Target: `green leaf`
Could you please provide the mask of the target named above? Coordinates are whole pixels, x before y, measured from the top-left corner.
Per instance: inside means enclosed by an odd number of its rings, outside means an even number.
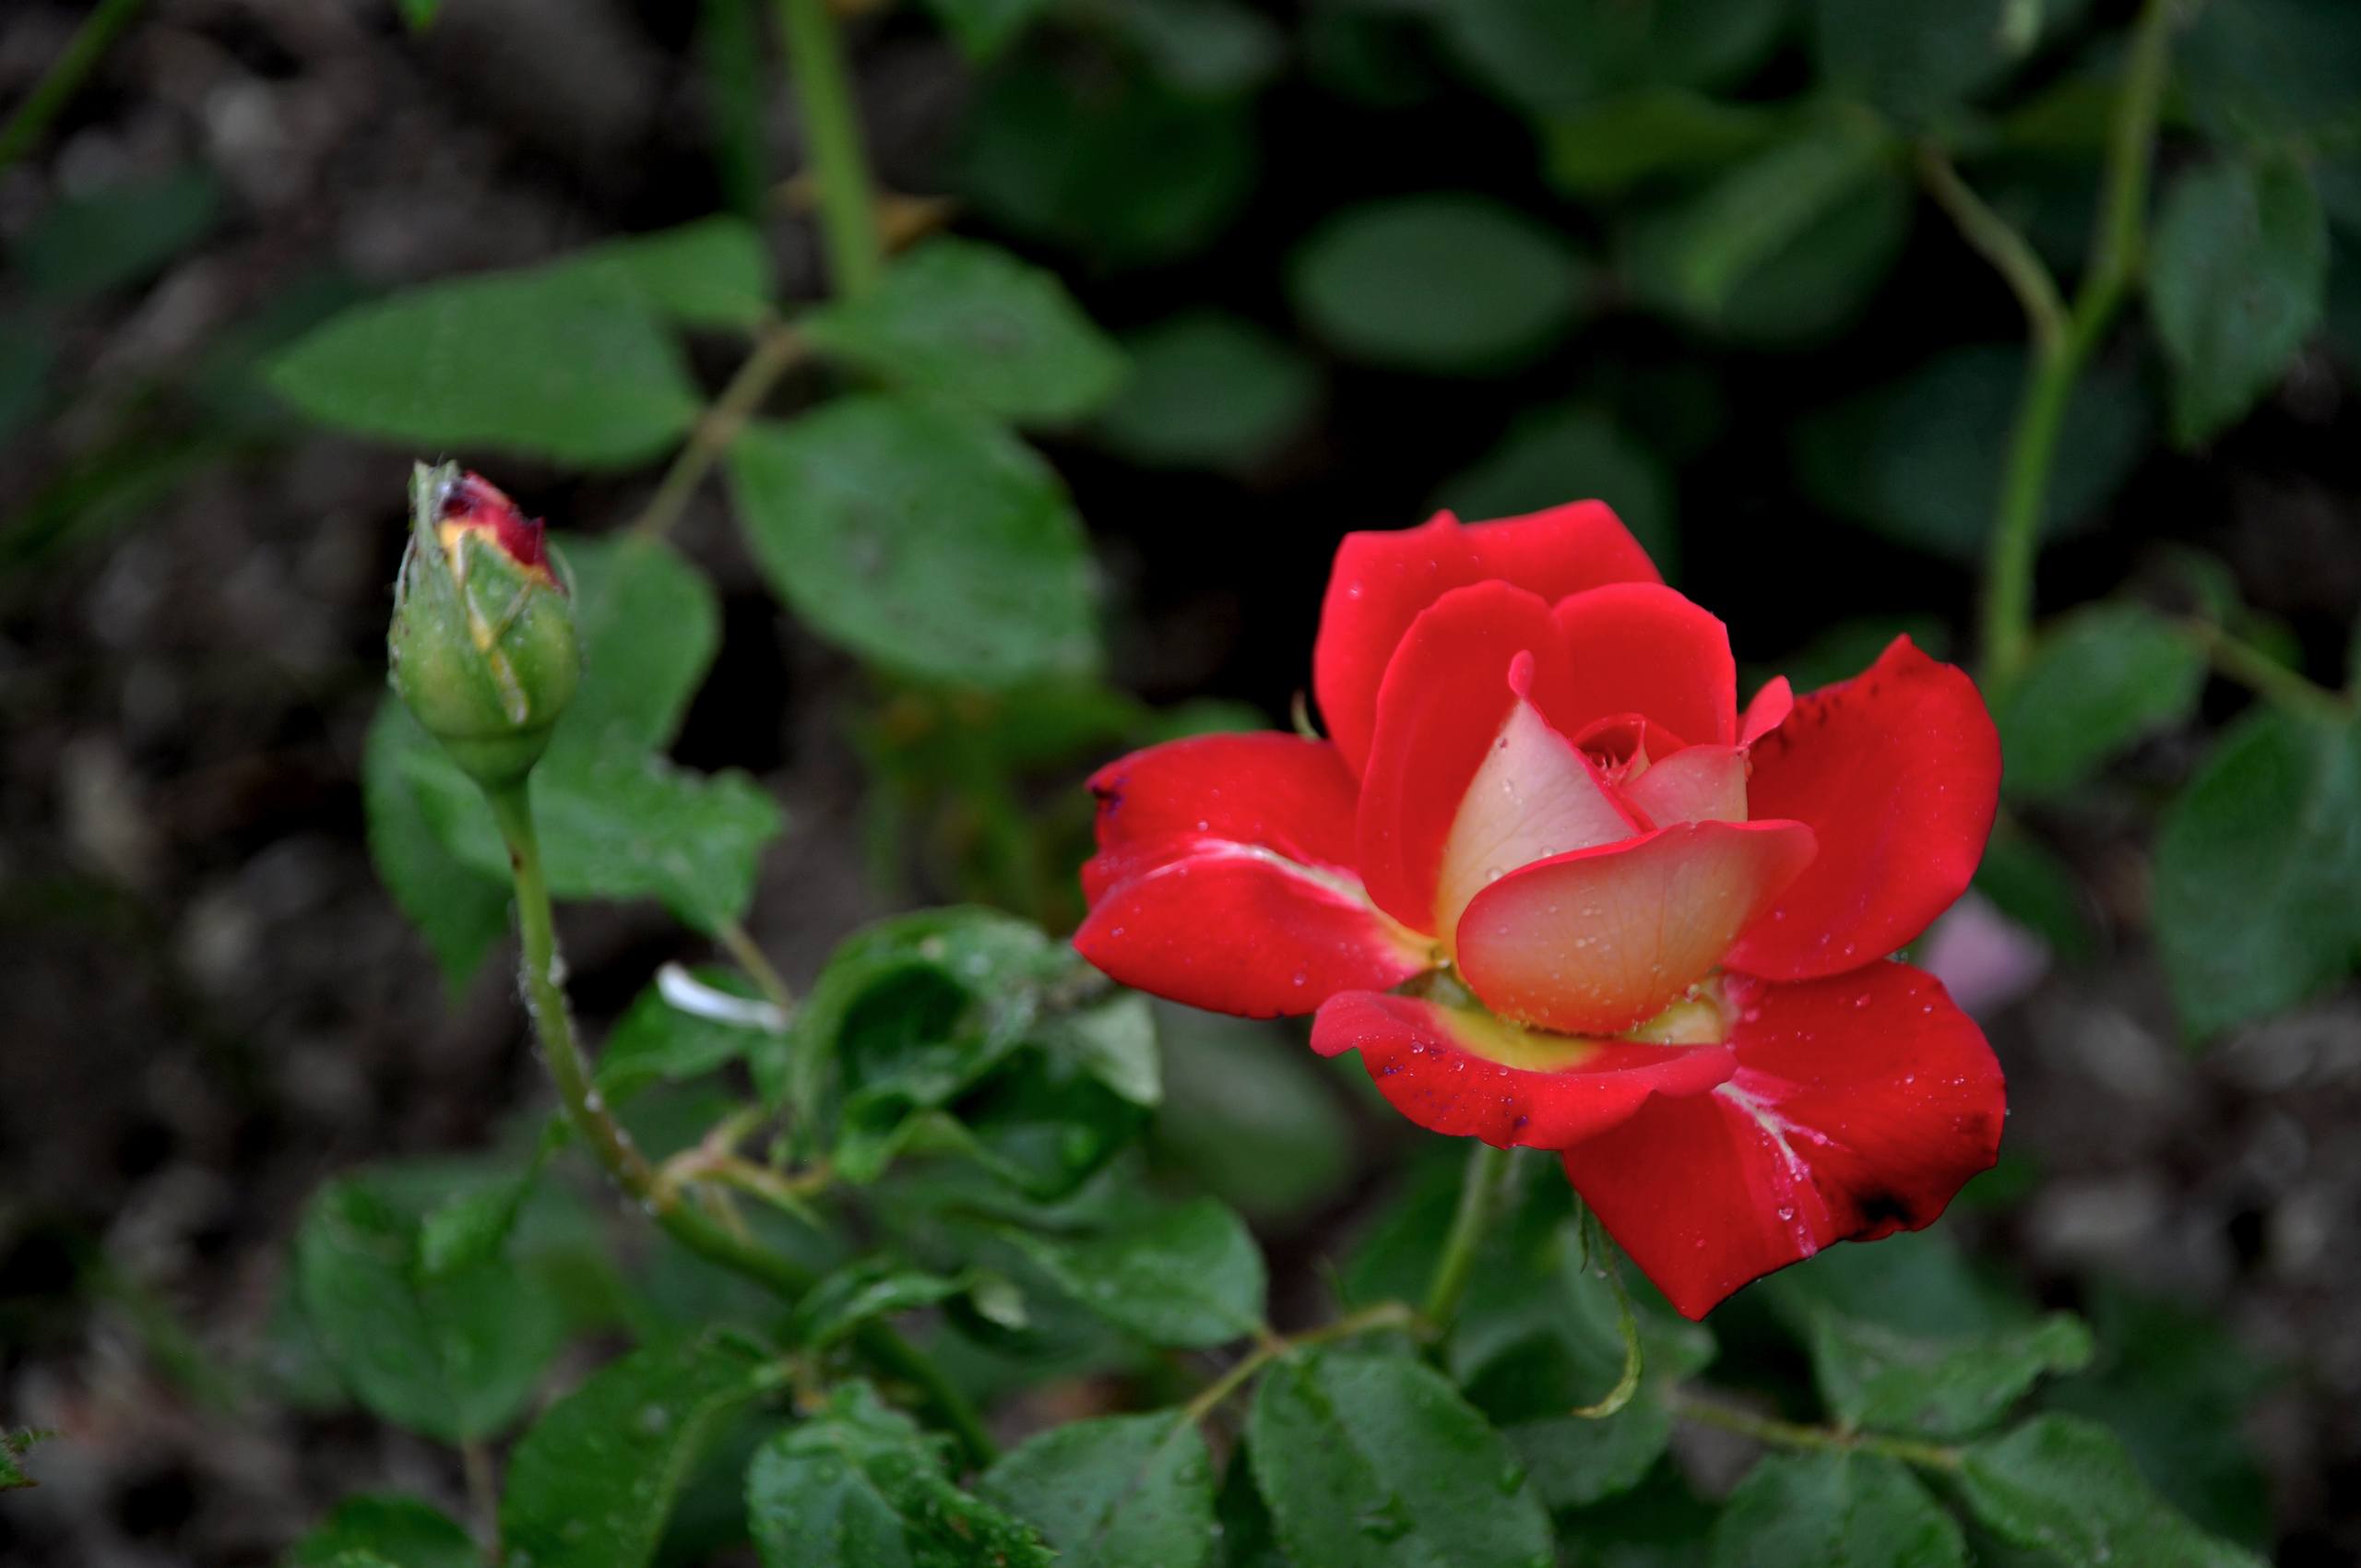
[[[2244,416],[2278,382],[2325,315],[2329,237],[2320,204],[2304,167],[2291,159],[2272,159],[2255,164],[2223,162],[2192,171],[2177,179],[2163,204],[2149,262],[2149,311],[2174,374],[2170,383],[2174,435],[2183,445],[2199,445]]]
[[[1242,1444],[1234,1449],[1216,1502],[1220,1568],[1293,1568],[1277,1546],[1269,1511],[1255,1486],[1248,1455]]]
[[[1914,1431],[1942,1439],[1970,1435],[1995,1425],[2045,1374],[2078,1371],[2091,1360],[2092,1341],[2088,1328],[2069,1313],[2052,1313],[2027,1326],[1978,1335],[1939,1337],[1916,1336],[1822,1307],[1809,1316],[1808,1339],[1821,1396],[1829,1409],[1847,1426],[1886,1431]]]
[[[731,1416],[778,1381],[779,1373],[745,1351],[718,1340],[687,1339],[635,1350],[602,1367],[541,1415],[511,1452],[500,1510],[500,1533],[506,1561],[548,1568],[640,1568],[651,1560],[686,1472]]]
[[[1039,675],[1085,670],[1096,659],[1092,570],[1081,527],[1057,478],[1038,457],[1003,432],[941,409],[889,396],[840,398],[787,426],[753,425],[732,446],[730,462],[737,507],[758,563],[773,586],[816,632],[886,669],[926,679],[1000,688]]]
[[[1786,137],[1718,174],[1696,193],[1636,217],[1624,235],[1619,268],[1636,298],[1715,338],[1770,346],[1792,345],[1825,337],[1857,315],[1896,259],[1907,233],[1913,204],[1911,190],[1892,165],[1892,148],[1875,125],[1852,118],[1824,118],[1797,125]]]
[[[996,56],[1048,8],[1050,0],[927,0],[928,7],[970,59],[981,62]]]
[[[422,934],[447,985],[456,992],[474,974],[493,943],[506,931],[510,892],[507,881],[478,870],[448,850],[410,784],[412,767],[445,763],[437,742],[421,729],[398,699],[389,695],[380,701],[364,744],[362,781],[368,845],[373,864],[400,910]]]
[[[585,469],[629,468],[658,456],[688,431],[702,405],[675,344],[635,286],[562,262],[547,269],[466,279],[428,285],[342,312],[279,354],[267,374],[273,389],[313,420],[384,440],[425,447],[492,447]]]
[[[1967,1260],[1945,1232],[1935,1230],[1899,1234],[1870,1247],[1832,1247],[1780,1274],[1769,1289],[1791,1321],[1806,1321],[1816,1304],[1920,1336],[1952,1336],[1994,1333],[2030,1325],[2038,1314],[2019,1290]]]
[[[1056,1551],[1062,1568],[1212,1568],[1217,1539],[1211,1460],[1196,1422],[1187,1416],[1168,1411],[1074,1421],[1039,1433],[997,1461],[978,1485],[982,1498],[1035,1526]]]
[[[413,31],[423,31],[432,25],[440,13],[443,0],[399,0],[399,9],[405,22]]]
[[[1162,1104],[1152,1132],[1156,1149],[1187,1173],[1191,1190],[1206,1192],[1259,1223],[1298,1220],[1340,1194],[1356,1172],[1352,1123],[1318,1063],[1281,1028],[1162,1004],[1157,1009],[1158,1025],[1169,1043]]]
[[[2223,738],[2162,820],[2155,850],[2153,916],[2170,992],[2184,1029],[2200,1039],[2238,1022],[2298,1004],[2348,972],[2361,948],[2361,726],[2324,727],[2271,710],[2255,714]]]
[[[2087,962],[2097,952],[2098,941],[2087,906],[2091,900],[2072,869],[2045,846],[2022,830],[1998,825],[1976,873],[1974,887],[2011,921],[2039,936],[2065,962]]]
[[[1638,1487],[1609,1501],[1565,1515],[1560,1525],[1562,1568],[1705,1568],[1718,1510],[1699,1500],[1675,1465],[1660,1463]]]
[[[1152,466],[1250,469],[1272,457],[1299,436],[1311,418],[1320,395],[1318,372],[1295,348],[1252,323],[1215,312],[1196,312],[1166,320],[1121,339],[1132,371],[1118,396],[1099,413],[1094,428],[1104,444],[1133,462]]]
[[[611,1030],[597,1065],[596,1085],[611,1103],[621,1103],[652,1082],[680,1083],[708,1075],[780,1035],[787,1024],[750,983],[731,971],[716,968],[690,971],[666,968],[655,984],[643,991]]]
[[[1060,993],[1078,971],[1078,959],[1029,924],[979,909],[952,908],[882,922],[848,941],[832,958],[798,1016],[792,1058],[757,1057],[755,1073],[767,1099],[791,1092],[804,1124],[829,1129],[831,1164],[848,1181],[871,1183],[904,1153],[919,1150],[965,1156],[1038,1199],[1053,1199],[1083,1181],[1140,1127],[1157,1085],[1151,1028],[1137,999],[1121,994],[1074,1002]]]
[[[1864,100],[1907,125],[1942,124],[1956,117],[1958,105],[2005,78],[2022,52],[2011,50],[2003,20],[2011,0],[1957,0],[1940,6],[1890,6],[1880,0],[1815,0],[1813,51],[1822,78],[1840,92]],[[2047,0],[2039,18],[2052,32],[2070,20],[2084,6]]]
[[[1442,89],[1442,65],[1424,18],[1406,8],[1399,11],[1341,6],[1321,6],[1305,14],[1299,34],[1307,77],[1313,87],[1352,107],[1402,109],[1430,101]]]
[[[388,1421],[448,1443],[483,1437],[504,1429],[524,1409],[561,1342],[564,1325],[555,1301],[531,1278],[494,1262],[429,1278],[421,1267],[419,1221],[362,1178],[328,1183],[314,1195],[296,1238],[294,1263],[299,1301],[326,1356],[354,1396]]]
[[[1762,60],[1786,27],[1787,0],[1660,0],[1640,6],[1619,0],[1463,0],[1438,9],[1437,18],[1454,53],[1499,97],[1531,113],[1552,113],[1579,108],[1610,92],[1643,84],[1704,89],[1732,82]]]
[[[1784,116],[1760,105],[1723,103],[1678,88],[1638,88],[1550,116],[1542,126],[1546,172],[1560,189],[1584,196],[1612,197],[1651,179],[1710,170],[1755,151],[1777,137]]]
[[[1712,1535],[1711,1568],[1816,1568],[1837,1563],[1876,1564],[1880,1568],[1964,1568],[1969,1560],[1960,1527],[1902,1463],[1875,1454],[1770,1455],[1748,1473],[1731,1494]]]
[[[564,562],[574,574],[576,629],[583,645],[586,677],[552,738],[552,751],[573,748],[595,754],[619,736],[644,749],[663,749],[670,744],[718,647],[720,612],[713,588],[702,575],[662,541],[633,536],[599,539],[573,536],[562,540]]]
[[[1010,1229],[1006,1236],[1066,1292],[1106,1320],[1157,1345],[1188,1348],[1213,1348],[1252,1333],[1264,1321],[1266,1279],[1263,1258],[1252,1234],[1236,1213],[1213,1198],[1199,1198],[1129,1217],[1102,1234],[1075,1239]]]
[[[1106,1162],[1146,1123],[1146,1108],[1141,1101],[1110,1087],[1101,1068],[1073,1049],[1075,1035],[1051,1019],[1016,1052],[947,1109],[951,1121],[943,1146],[975,1158],[1004,1181],[1038,1199],[1050,1200],[1068,1193]],[[1112,1005],[1128,1005],[1137,998],[1117,998]]]
[[[784,827],[784,815],[772,797],[741,773],[702,775],[682,769],[622,740],[611,740],[602,753],[572,747],[561,757],[556,747],[530,777],[529,787],[550,886],[557,898],[658,899],[685,922],[707,932],[742,915],[751,901],[761,851]],[[439,754],[412,759],[408,770],[410,784],[435,831],[461,860],[488,875],[507,866],[506,851],[475,784]]]
[[[2352,148],[2361,134],[2361,16],[2334,0],[2209,0],[2174,45],[2174,66],[2194,120],[2213,139],[2263,148]]]
[[[1264,1374],[1248,1420],[1247,1440],[1255,1479],[1273,1516],[1277,1540],[1291,1561],[1330,1568],[1392,1568],[1446,1562],[1456,1568],[1545,1568],[1553,1562],[1549,1523],[1512,1447],[1434,1372],[1413,1358],[1322,1348],[1288,1355]]]
[[[539,1177],[540,1160],[519,1176],[447,1198],[421,1216],[418,1241],[418,1267],[423,1279],[443,1279],[498,1261]]]
[[[798,327],[817,351],[920,392],[933,393],[1020,422],[1060,424],[1075,421],[1104,403],[1123,377],[1123,361],[1111,341],[1090,322],[1056,275],[1023,262],[997,247],[954,237],[938,237],[892,264],[878,286],[863,294],[836,301],[802,318]]]
[[[1347,208],[1325,221],[1290,259],[1289,288],[1297,307],[1315,333],[1346,353],[1375,362],[1441,374],[1479,374],[1515,368],[1548,351],[1572,326],[1588,293],[1587,267],[1561,236],[1504,204],[1484,197],[1438,194],[1402,197]]]
[[[1090,1076],[1133,1105],[1154,1109],[1162,1099],[1162,1066],[1157,1043],[1156,1016],[1145,994],[1120,991],[1093,1005],[1053,1014],[1042,1026],[1041,1038],[1053,1052],[1071,1058]]]
[[[960,1491],[943,1473],[942,1450],[907,1417],[884,1406],[865,1383],[840,1384],[824,1410],[777,1434],[757,1454],[747,1474],[748,1506],[755,1543],[765,1568],[1048,1568],[1052,1556],[1027,1526]]]
[[[2050,1415],[2031,1420],[2008,1433],[1973,1445],[1965,1451],[1958,1482],[1968,1508],[1983,1525],[2010,1544],[2039,1552],[2062,1568],[2094,1568],[2106,1563],[2139,1563],[2143,1568],[2259,1568],[2262,1560],[2197,1528],[2143,1480],[2115,1437],[2105,1429],[2072,1417]]]
[[[366,1551],[396,1568],[481,1568],[482,1557],[469,1531],[438,1509],[420,1500],[397,1494],[352,1496],[341,1502],[324,1522],[291,1546],[285,1560],[291,1568],[326,1568],[347,1552]]]
[[[1673,478],[1666,464],[1603,413],[1573,404],[1557,404],[1519,413],[1501,443],[1479,461],[1444,483],[1434,503],[1469,519],[1518,517],[1578,497],[1603,499],[1611,506],[1668,577],[1677,570],[1679,555]]]
[[[1120,0],[1109,12],[1110,24],[1155,77],[1176,92],[1197,97],[1222,97],[1247,92],[1266,83],[1283,65],[1287,39],[1276,23],[1237,0]]]
[[[35,419],[43,409],[47,383],[56,360],[56,350],[42,324],[28,312],[13,312],[0,316],[0,443],[8,440]]]
[[[772,91],[770,63],[764,42],[767,7],[756,0],[701,0],[694,45],[706,134],[716,174],[726,206],[742,218],[758,220],[765,215],[774,184],[768,120]]]
[[[818,1349],[841,1339],[873,1319],[941,1304],[967,1292],[970,1282],[917,1270],[887,1257],[874,1255],[858,1259],[823,1277],[798,1302],[789,1325],[789,1336],[797,1344]]]
[[[1046,60],[1028,60],[995,74],[968,120],[967,140],[959,159],[959,183],[977,204],[1011,232],[1081,251],[1108,263],[1134,266],[1172,259],[1204,246],[1232,219],[1251,190],[1257,159],[1256,133],[1249,101],[1240,96],[1193,97],[1174,91],[1148,77],[1106,70],[1102,62],[1083,62],[1068,71]]]
[[[1697,319],[1713,319],[1750,277],[1822,228],[1837,208],[1884,172],[1886,144],[1879,131],[1852,121],[1837,121],[1801,131],[1732,169],[1685,204],[1652,219],[1634,233],[1635,278],[1641,287]]]
[[[760,233],[752,223],[738,216],[718,215],[658,232],[607,242],[555,264],[633,291],[656,312],[688,327],[752,328],[770,315],[768,264]]]
[[[2145,1298],[2101,1281],[2090,1302],[2101,1351],[2091,1371],[2055,1384],[2045,1394],[2045,1407],[2086,1418],[2113,1430],[2149,1482],[2202,1526],[2257,1550],[2266,1550],[2274,1538],[2269,1481],[2245,1432],[2248,1415],[2277,1380],[2274,1371],[2239,1344],[2218,1319],[2168,1300]]]
[[[1983,345],[1946,350],[1894,383],[1809,415],[1796,426],[1797,481],[1821,506],[1891,538],[1964,564],[1980,561],[1997,505],[2001,475],[1993,455],[2004,449],[2023,386],[2025,350],[2015,347]],[[2058,537],[2093,517],[2128,476],[2146,448],[2151,415],[2146,398],[2128,368],[2102,363],[2082,376],[2063,418],[2058,447],[2075,457],[2057,471],[2045,511],[2045,537]]]
[[[42,298],[65,302],[82,300],[144,280],[203,238],[220,218],[222,191],[219,181],[208,170],[192,165],[67,197],[52,206],[13,248],[11,258],[30,291]]]
[[[2187,722],[2194,713],[2206,674],[2206,658],[2193,639],[2156,613],[2135,603],[2087,605],[2046,627],[2031,667],[2010,690],[1996,717],[2002,742],[2005,783],[2014,795],[2029,798],[2055,795],[2083,782],[2114,754],[2144,738]]]
[[[791,1055],[756,1066],[767,1100],[790,1099],[800,1121],[825,1123],[833,1100],[899,1095],[909,1106],[939,1106],[973,1082],[1017,1044],[1038,1017],[1042,985],[1071,970],[1074,960],[1028,922],[989,909],[953,907],[890,918],[858,931],[835,950],[795,1016]]]

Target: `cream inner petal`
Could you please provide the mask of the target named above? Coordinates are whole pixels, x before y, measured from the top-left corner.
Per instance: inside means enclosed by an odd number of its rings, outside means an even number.
[[[1738,747],[1697,744],[1658,761],[1622,788],[1623,798],[1647,816],[1653,826],[1663,826],[1680,822],[1712,821],[1738,822],[1747,821],[1747,760]]]
[[[1525,869],[1473,899],[1455,935],[1457,965],[1465,982],[1493,1011],[1538,1028],[1573,1034],[1614,1034],[1653,1018],[1714,968],[1733,939],[1760,915],[1811,858],[1815,842],[1810,828],[1797,823],[1738,825],[1709,821],[1668,826],[1635,843]]]
[[[1436,931],[1449,940],[1468,903],[1488,885],[1514,870],[1547,857],[1631,837],[1641,826],[1611,796],[1593,762],[1546,721],[1529,701],[1519,698],[1471,781],[1445,841],[1437,885]]]

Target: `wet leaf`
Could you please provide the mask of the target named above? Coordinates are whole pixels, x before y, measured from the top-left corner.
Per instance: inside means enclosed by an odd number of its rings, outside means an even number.
[[[778,1373],[742,1348],[717,1339],[686,1339],[635,1350],[600,1368],[545,1411],[516,1446],[509,1459],[500,1510],[500,1537],[509,1564],[528,1562],[538,1568],[642,1568],[654,1554],[681,1484],[696,1457],[731,1417],[778,1381]]]
[[[897,397],[872,396],[841,398],[788,425],[753,425],[732,446],[730,464],[737,509],[759,564],[775,588],[814,631],[889,671],[959,684],[1004,687],[1033,677],[1087,669],[1096,661],[1095,588],[1082,528],[1056,475],[1037,455],[1000,430],[939,408]]]

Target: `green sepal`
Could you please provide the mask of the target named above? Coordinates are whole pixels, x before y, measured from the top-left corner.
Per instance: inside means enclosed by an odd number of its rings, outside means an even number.
[[[447,547],[440,532],[444,501],[460,478],[456,464],[413,469],[411,535],[401,564],[388,642],[391,685],[421,723],[476,782],[492,789],[522,779],[547,749],[552,727],[578,685],[581,666],[571,595],[564,577],[548,566],[520,563],[501,547],[491,529],[470,528],[456,531]]]

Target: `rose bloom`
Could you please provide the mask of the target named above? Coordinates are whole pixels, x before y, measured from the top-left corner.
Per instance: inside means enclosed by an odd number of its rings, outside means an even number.
[[[1775,678],[1740,711],[1726,627],[1670,588],[1607,505],[1587,501],[1514,519],[1464,526],[1447,513],[1415,529],[1349,534],[1341,544],[1321,613],[1312,678],[1329,741],[1274,733],[1208,735],[1154,746],[1111,764],[1095,778],[1098,850],[1082,873],[1091,910],[1074,941],[1086,958],[1125,985],[1243,1016],[1313,1014],[1312,1046],[1325,1055],[1355,1051],[1389,1102],[1432,1131],[1559,1151],[1569,1179],[1625,1251],[1682,1313],[1698,1318],[1741,1285],[1831,1244],[1925,1227],[1996,1153],[2005,1111],[2001,1071],[1979,1030],[1929,975],[1889,958],[1960,896],[1973,876],[1995,814],[2001,761],[1994,726],[1969,678],[1899,638],[1862,675],[1797,698]]]

